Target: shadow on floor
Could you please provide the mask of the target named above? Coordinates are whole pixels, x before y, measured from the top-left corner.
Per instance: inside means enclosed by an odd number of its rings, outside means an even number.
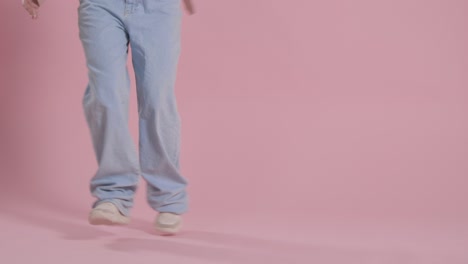
[[[127,228],[148,234],[148,238],[126,238],[88,224],[86,218],[88,212],[83,209],[78,209],[52,201],[44,201],[34,200],[7,207],[3,206],[2,213],[9,217],[19,220],[27,224],[59,232],[64,240],[92,240],[104,238],[109,238],[110,242],[106,244],[105,248],[112,251],[127,252],[138,252],[143,251],[147,253],[162,254],[207,261],[250,264],[267,263],[339,263],[358,264],[375,263],[413,263],[413,256],[407,252],[400,250],[380,250],[360,248],[356,246],[345,246],[341,247],[326,245],[302,244],[278,240],[265,239],[256,237],[222,232],[184,229],[176,236],[160,236],[152,227],[152,222],[133,218],[130,225],[116,228]]]
[[[26,224],[39,227],[58,232],[61,234],[62,239],[69,240],[92,240],[113,235],[113,233],[95,228],[94,227],[77,223],[77,214],[68,214],[64,211],[64,215],[58,217],[56,212],[51,210],[46,206],[38,206],[36,201],[34,204],[15,204],[11,206],[2,206],[2,217],[5,216],[25,223]]]

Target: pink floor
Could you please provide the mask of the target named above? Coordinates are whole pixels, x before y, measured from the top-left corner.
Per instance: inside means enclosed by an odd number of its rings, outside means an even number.
[[[360,217],[353,218],[348,216],[341,222],[339,217],[311,217],[311,213],[287,212],[248,214],[239,215],[234,212],[215,216],[197,212],[191,212],[185,215],[183,229],[177,236],[161,236],[152,229],[151,225],[154,215],[143,215],[141,210],[133,214],[133,222],[126,227],[91,226],[86,221],[87,208],[66,209],[36,202],[22,202],[12,206],[3,206],[0,218],[1,229],[0,248],[2,263],[104,263],[165,263],[311,263],[356,264],[377,263],[464,264],[468,263],[468,229],[466,223],[446,220],[402,219],[381,219]]]

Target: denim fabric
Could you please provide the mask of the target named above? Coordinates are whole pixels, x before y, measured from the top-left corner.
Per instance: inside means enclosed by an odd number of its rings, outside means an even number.
[[[180,134],[181,124],[174,91],[177,66],[181,48],[180,41],[182,9],[180,0],[79,0],[78,15],[79,37],[83,46],[88,72],[88,82],[83,94],[82,105],[89,129],[98,165],[97,171],[90,180],[90,192],[96,199],[92,207],[106,201],[114,203],[124,215],[129,215],[134,201],[140,174],[146,181],[148,204],[156,211],[182,214],[188,210],[187,180],[179,171]],[[133,68],[135,73],[139,121],[139,148],[137,152],[128,127],[128,103],[130,87],[129,73],[127,67],[127,54],[131,50]]]

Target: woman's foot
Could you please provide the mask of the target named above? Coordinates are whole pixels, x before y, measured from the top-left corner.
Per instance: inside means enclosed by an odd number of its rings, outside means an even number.
[[[171,235],[175,234],[180,230],[182,223],[182,217],[181,215],[169,212],[159,212],[154,224],[155,228],[164,235]]]
[[[88,219],[90,224],[95,225],[124,225],[130,223],[130,217],[122,215],[118,209],[113,203],[109,202],[99,203],[95,208],[94,207],[91,211]]]

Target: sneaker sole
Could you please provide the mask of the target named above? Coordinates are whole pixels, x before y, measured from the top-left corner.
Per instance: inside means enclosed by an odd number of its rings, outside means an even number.
[[[95,225],[125,225],[129,223],[130,219],[127,217],[111,214],[102,211],[96,210],[91,213],[90,214],[88,220],[90,224]]]
[[[181,228],[182,224],[180,221],[177,225],[173,226],[162,226],[157,223],[154,225],[157,231],[158,231],[163,235],[173,235],[179,232]]]

